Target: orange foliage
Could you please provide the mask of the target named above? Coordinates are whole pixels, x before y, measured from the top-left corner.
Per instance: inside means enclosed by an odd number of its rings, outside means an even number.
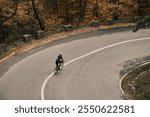
[[[66,23],[65,22],[66,13],[65,2],[68,1],[68,12],[70,20],[69,20],[71,24],[75,25],[80,24],[89,24],[93,19],[97,19],[103,22],[109,19],[114,19],[112,18],[117,17],[117,19],[127,20],[131,20],[132,19],[138,15],[138,7],[137,0],[117,0],[119,1],[115,3],[107,2],[107,0],[97,0],[98,2],[98,12],[99,16],[98,18],[93,15],[93,8],[95,4],[96,0],[85,0],[86,2],[86,6],[84,20],[79,22],[80,12],[81,9],[79,5],[79,0],[57,0],[57,13],[54,13],[53,10],[52,6],[48,5],[47,6],[45,0],[36,0],[38,5],[40,15],[43,17],[46,28],[46,30],[50,30],[52,26],[53,27],[62,24]],[[17,14],[15,18],[17,19],[28,20],[32,18],[33,20],[34,16],[33,11],[31,3],[31,0],[24,0],[20,2],[17,9]],[[12,0],[0,0],[0,11],[1,9],[0,13],[3,12],[3,15],[8,15],[12,13],[13,7]],[[150,8],[144,8],[148,10],[145,11],[150,11]]]

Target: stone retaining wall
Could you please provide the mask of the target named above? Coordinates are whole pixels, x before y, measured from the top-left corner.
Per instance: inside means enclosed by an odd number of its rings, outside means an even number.
[[[149,75],[150,67],[150,62],[146,63],[145,63],[141,65],[140,66],[135,68],[124,76],[121,83],[121,86],[124,96],[129,99],[145,99],[147,95],[146,92],[143,87],[145,86],[146,87],[145,83],[144,85],[143,83],[150,81],[150,79],[149,78],[141,79],[141,76],[144,72],[144,74],[148,73]],[[150,91],[149,93],[148,96],[150,93]],[[147,79],[148,79],[149,79],[148,81]]]

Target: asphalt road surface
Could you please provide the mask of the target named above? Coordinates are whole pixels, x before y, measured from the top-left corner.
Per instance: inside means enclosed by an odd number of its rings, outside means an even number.
[[[103,34],[99,31],[88,33],[80,34],[77,36],[72,36],[67,38],[62,42],[57,42],[57,44],[52,45],[44,47],[44,46],[39,49],[34,49],[28,52],[28,56],[27,56],[11,65],[10,64],[18,58],[19,54],[14,56],[9,59],[5,61],[5,65],[10,66],[10,67],[0,78],[0,99],[7,100],[21,100],[25,99],[36,100],[44,99],[51,100],[64,99],[68,100],[73,99],[109,99],[113,99],[115,100],[122,99],[122,95],[120,91],[119,83],[120,79],[120,72],[122,68],[122,65],[125,61],[150,55],[150,29],[145,29],[133,34],[131,30],[113,32],[109,31]],[[64,58],[66,63],[63,70],[56,75],[52,74],[55,66],[54,62],[59,52],[63,53]],[[4,63],[0,63],[1,67],[4,66]],[[70,38],[71,38],[71,41],[65,41]],[[20,55],[23,56],[23,54]]]

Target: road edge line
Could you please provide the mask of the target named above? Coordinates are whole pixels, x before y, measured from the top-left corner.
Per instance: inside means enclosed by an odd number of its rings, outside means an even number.
[[[4,58],[0,60],[0,63],[4,61],[10,57],[16,54],[15,53],[14,51],[13,53],[12,53]]]

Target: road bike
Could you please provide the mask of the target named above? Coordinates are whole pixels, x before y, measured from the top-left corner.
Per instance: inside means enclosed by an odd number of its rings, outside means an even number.
[[[58,72],[62,70],[64,66],[64,62],[60,62],[58,65],[58,66],[55,67],[54,72],[55,75],[59,73]]]

